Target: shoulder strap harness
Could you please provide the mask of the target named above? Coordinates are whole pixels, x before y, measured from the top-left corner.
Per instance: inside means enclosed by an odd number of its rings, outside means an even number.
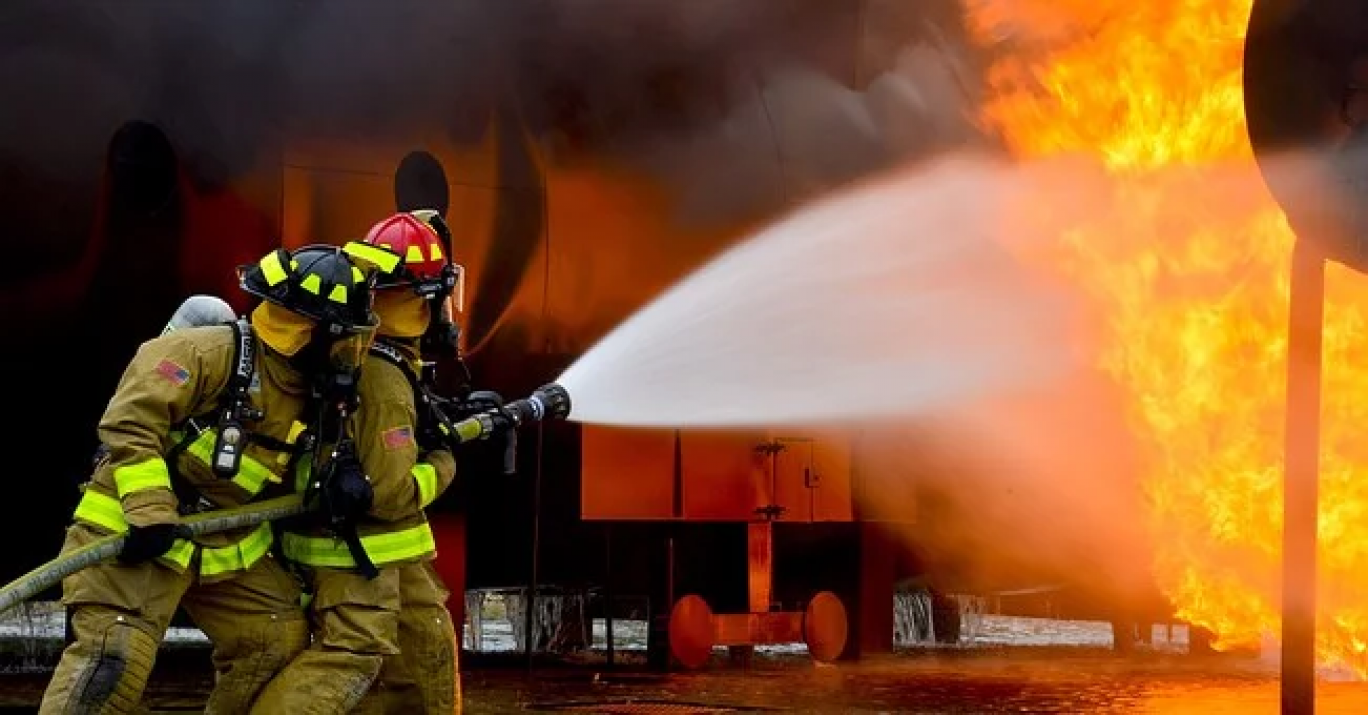
[[[411,362],[394,346],[386,342],[377,340],[370,347],[370,353],[398,367],[404,374],[411,386],[419,412],[419,422],[433,426],[444,435],[453,435],[453,421],[443,408],[447,400],[437,395],[432,386],[431,363],[424,363],[422,376],[415,372]]]
[[[242,421],[258,421],[264,418],[264,412],[251,406],[249,393],[256,366],[256,347],[252,327],[246,319],[240,319],[230,324],[234,334],[235,346],[231,372],[221,400],[221,410],[217,425],[218,432],[212,455],[211,467],[217,477],[229,480],[238,473],[244,448],[248,441],[248,433],[243,426]]]

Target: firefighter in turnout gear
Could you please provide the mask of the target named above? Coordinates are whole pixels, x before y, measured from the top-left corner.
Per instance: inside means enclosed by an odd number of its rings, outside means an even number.
[[[69,610],[75,641],[65,649],[42,701],[41,713],[93,712],[126,714],[137,707],[165,630],[180,605],[212,641],[216,681],[205,712],[245,713],[268,681],[308,644],[298,582],[272,554],[273,534],[270,524],[184,541],[176,529],[183,514],[240,505],[275,492],[301,453],[311,383],[332,381],[330,356],[343,346],[373,338],[372,281],[340,248],[309,246],[292,254],[277,250],[241,273],[241,288],[266,300],[245,320],[203,327],[181,327],[142,344],[122,377],[97,429],[107,452],[84,487],[63,551],[81,547],[112,531],[128,534],[117,562],[90,567],[63,581],[63,601]]]
[[[419,342],[448,311],[439,305],[449,301],[458,276],[429,225],[402,213],[374,227],[365,242],[404,258],[392,273],[378,276],[375,307],[380,320],[379,335],[363,368],[359,384],[360,406],[353,422],[360,460],[374,487],[374,501],[367,518],[358,523],[363,559],[337,540],[317,531],[288,531],[281,536],[285,555],[311,573],[315,591],[309,610],[315,629],[315,644],[286,668],[257,704],[258,712],[340,713],[334,689],[354,694],[355,712],[451,713],[458,704],[455,630],[445,603],[448,594],[430,563],[436,555],[435,541],[423,511],[454,480],[455,458],[439,442],[427,438],[419,411],[415,382],[421,369]],[[374,566],[368,579],[365,559]]]
[[[453,318],[459,309],[463,286],[461,269],[449,260],[450,235],[442,218],[433,210],[394,215],[372,227],[365,242],[384,246],[406,257],[403,267],[393,275],[378,277],[375,309],[382,323],[372,353],[379,358],[371,369],[385,389],[397,392],[407,388],[419,399],[423,379],[431,379],[423,353],[459,359],[458,331]],[[357,711],[364,713],[449,713],[459,710],[460,692],[457,636],[454,622],[446,607],[449,591],[429,560],[400,566],[401,615],[399,640],[401,655],[386,660],[379,680]],[[413,470],[420,497],[416,514],[439,497],[455,479],[454,461],[444,469],[449,453],[445,451],[429,414],[420,413],[415,426],[421,459]],[[469,378],[458,361],[463,378]],[[414,405],[423,410],[421,398]]]

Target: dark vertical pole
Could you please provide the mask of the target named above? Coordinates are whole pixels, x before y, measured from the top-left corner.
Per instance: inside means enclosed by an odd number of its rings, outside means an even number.
[[[614,665],[614,616],[613,611],[614,601],[612,555],[612,523],[604,523],[605,556],[605,577],[604,581],[605,601],[605,631],[606,653],[606,665],[608,669],[612,669]]]
[[[668,625],[675,599],[676,553],[675,530],[675,524],[668,524],[669,532],[666,544],[667,548],[666,557],[666,581],[665,585],[667,606],[664,612],[664,616],[660,623],[666,635],[664,652],[665,656],[664,669],[669,671]]]
[[[528,591],[525,603],[526,610],[524,615],[526,668],[530,674],[533,669],[535,642],[533,629],[539,573],[539,520],[541,500],[542,461],[544,426],[538,421],[535,466],[533,475],[532,494],[530,575]]]
[[[684,490],[682,466],[682,436],[679,430],[675,430],[672,476],[672,518],[663,523],[664,569],[652,568],[652,577],[649,621],[647,640],[647,658],[649,668],[661,672],[668,671],[670,666],[669,635],[669,620],[674,604],[675,582],[675,539],[678,525],[684,515]]]
[[[1285,448],[1281,672],[1281,715],[1313,715],[1315,708],[1315,650],[1320,409],[1324,283],[1324,259],[1315,246],[1301,239],[1294,246],[1290,281]]]
[[[672,518],[677,519],[682,519],[684,515],[684,483],[682,471],[682,437],[679,430],[675,430],[674,435],[672,472]]]

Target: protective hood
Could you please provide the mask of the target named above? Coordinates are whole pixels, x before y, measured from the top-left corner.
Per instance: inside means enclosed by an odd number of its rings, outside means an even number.
[[[293,357],[310,342],[316,324],[312,319],[268,302],[262,302],[252,313],[251,321],[256,333],[263,342],[274,351],[287,357]]]
[[[430,316],[429,301],[406,288],[381,289],[375,292],[374,310],[380,321],[378,333],[383,336],[401,338],[416,338],[422,336],[429,326]]]

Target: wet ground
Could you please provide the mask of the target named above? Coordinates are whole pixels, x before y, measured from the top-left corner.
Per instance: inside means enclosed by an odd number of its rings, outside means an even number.
[[[812,713],[1039,713],[1191,715],[1253,715],[1278,713],[1277,663],[1255,655],[1186,656],[1187,628],[1153,628],[1148,649],[1125,657],[1113,654],[1108,624],[985,615],[966,620],[961,645],[929,647],[924,643],[891,656],[829,666],[814,665],[801,645],[766,647],[747,663],[731,660],[725,649],[716,649],[713,661],[703,672],[656,674],[644,670],[644,621],[615,621],[618,666],[609,670],[603,660],[604,622],[593,621],[595,651],[568,662],[545,666],[528,676],[506,620],[486,618],[480,639],[466,633],[467,648],[478,642],[483,653],[464,654],[464,712],[470,715],[524,712],[675,713],[763,712]],[[34,712],[62,645],[60,611],[36,606],[0,624],[0,712]],[[167,637],[145,700],[150,712],[199,712],[210,686],[207,644],[195,629],[178,629]],[[1324,682],[1320,687],[1318,715],[1368,714],[1368,682]],[[1343,680],[1344,674],[1326,670],[1326,678]]]
[[[520,669],[478,669],[463,673],[466,715],[524,712],[679,713],[745,712],[830,713],[1069,713],[1181,715],[1251,715],[1278,713],[1278,683],[1271,665],[1250,657],[1144,654],[1125,658],[1094,649],[1014,648],[916,652],[854,664],[818,666],[802,657],[778,655],[756,658],[748,668],[731,664],[722,656],[705,672],[658,675],[636,669],[612,671],[591,667],[543,669],[530,676]],[[202,675],[164,671],[158,676],[146,699],[151,712],[195,712],[210,682]],[[1319,715],[1345,715],[1368,712],[1368,684],[1332,682],[1320,685]],[[46,678],[45,674],[0,674],[0,703],[6,712],[31,712]]]
[[[965,651],[906,655],[855,665],[817,666],[798,658],[764,660],[747,670],[717,670],[652,679],[641,676],[621,678],[546,674],[530,680],[509,680],[507,675],[468,673],[466,713],[495,713],[560,709],[555,706],[573,701],[654,700],[716,707],[751,708],[796,713],[1069,713],[1187,715],[1278,713],[1278,686],[1275,672],[1254,660],[1225,657],[1191,659],[1181,656],[1147,656],[1123,658],[1108,653],[1030,649],[997,652]],[[1368,712],[1368,683],[1329,683],[1322,685],[1319,701],[1321,715]],[[675,707],[655,712],[686,712]]]

